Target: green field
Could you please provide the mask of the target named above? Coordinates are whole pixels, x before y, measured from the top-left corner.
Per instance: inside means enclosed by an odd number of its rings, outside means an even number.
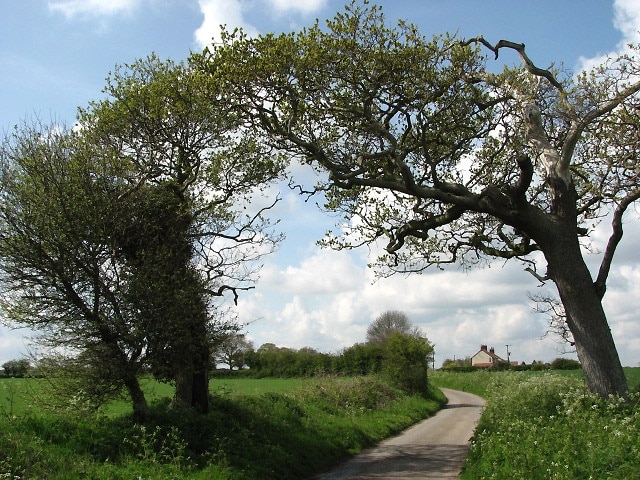
[[[409,396],[375,377],[352,378],[286,379],[216,379],[211,381],[212,401],[210,412],[206,415],[170,406],[171,386],[151,381],[143,383],[151,404],[151,416],[145,424],[135,422],[125,401],[115,401],[96,414],[90,414],[73,404],[53,410],[47,409],[46,379],[4,379],[0,381],[2,404],[0,418],[0,478],[77,479],[178,479],[281,480],[306,478],[436,412],[446,399],[437,391],[430,392],[433,397]]]
[[[0,414],[11,415],[24,415],[28,413],[42,411],[43,407],[47,405],[47,380],[31,378],[0,378]],[[247,378],[229,378],[221,379],[215,378],[210,380],[210,390],[212,394],[223,397],[256,396],[268,393],[285,393],[301,387],[310,379],[288,378],[263,378],[259,379]],[[174,389],[172,385],[144,378],[141,382],[149,402],[151,402],[164,398],[172,397]],[[131,413],[130,403],[125,399],[113,401],[105,407],[103,413],[111,416]]]
[[[177,479],[280,480],[305,478],[437,411],[438,401],[402,394],[376,377],[291,379],[220,378],[211,380],[212,408],[207,416],[169,406],[172,386],[145,379],[143,384],[151,405],[152,416],[144,426],[134,421],[127,401],[116,400],[97,413],[90,414],[74,406],[50,410],[45,379],[0,379],[0,478],[23,479]],[[477,371],[468,373],[430,372],[432,384],[479,393],[487,399],[487,406],[476,432],[462,478],[466,480],[489,479],[530,480],[607,478],[640,480],[640,394],[632,393],[628,399],[594,397],[585,391],[580,371],[500,372]],[[640,391],[640,367],[625,370],[633,391]]]

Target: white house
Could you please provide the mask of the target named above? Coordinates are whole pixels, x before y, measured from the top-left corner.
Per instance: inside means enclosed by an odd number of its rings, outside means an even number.
[[[492,367],[500,363],[508,363],[503,359],[494,353],[496,352],[493,347],[487,350],[487,345],[481,345],[480,350],[476,354],[471,357],[471,362],[472,366],[477,367]]]

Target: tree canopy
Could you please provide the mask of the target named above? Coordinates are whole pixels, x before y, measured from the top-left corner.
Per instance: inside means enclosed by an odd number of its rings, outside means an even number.
[[[258,259],[274,250],[280,238],[264,214],[279,200],[271,197],[258,208],[249,204],[281,173],[279,161],[270,156],[261,156],[250,137],[242,134],[238,120],[229,112],[215,83],[186,65],[164,62],[153,56],[121,68],[109,77],[104,98],[81,110],[77,126],[70,130],[58,126],[26,125],[4,139],[0,156],[0,256],[5,311],[11,320],[43,332],[42,340],[91,364],[104,387],[115,391],[124,384],[130,392],[137,415],[146,415],[146,402],[135,376],[147,367],[157,378],[176,382],[176,403],[195,406],[206,412],[208,405],[208,374],[212,344],[236,328],[235,321],[223,318],[218,300],[229,292],[235,302],[240,292],[254,287]],[[247,163],[248,152],[257,157]]]
[[[366,338],[368,343],[376,343],[385,344],[393,334],[398,334],[409,335],[418,338],[422,337],[423,335],[419,328],[411,323],[408,317],[403,311],[391,310],[382,313],[371,323],[367,329],[367,333]]]
[[[603,395],[627,392],[627,386],[602,304],[611,262],[622,233],[622,216],[640,196],[638,177],[638,61],[627,56],[609,60],[600,68],[571,77],[560,72],[538,68],[526,53],[524,45],[503,40],[494,44],[481,37],[466,40],[449,34],[426,39],[415,26],[403,21],[390,27],[378,7],[354,1],[324,27],[318,24],[296,33],[247,38],[240,32],[226,33],[223,44],[194,59],[202,71],[228,82],[235,109],[266,147],[326,174],[316,186],[299,187],[308,193],[324,192],[327,209],[344,214],[339,234],[329,234],[324,243],[335,248],[350,248],[386,239],[386,249],[375,262],[382,274],[423,271],[426,267],[458,263],[468,267],[497,258],[522,260],[539,280],[555,282],[590,390]],[[595,222],[609,215],[612,220],[611,239],[603,252],[600,270],[591,276],[581,250]],[[496,74],[495,62],[505,50],[515,51],[522,61],[522,67],[506,67]]]

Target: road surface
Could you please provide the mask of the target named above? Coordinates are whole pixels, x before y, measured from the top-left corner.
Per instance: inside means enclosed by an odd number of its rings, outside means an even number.
[[[364,451],[331,471],[315,476],[312,480],[365,480],[370,479],[453,480],[459,478],[461,467],[469,449],[469,441],[482,411],[484,400],[476,395],[449,389],[442,389],[448,400],[448,404],[435,415],[411,427],[398,436],[387,440],[372,449]]]

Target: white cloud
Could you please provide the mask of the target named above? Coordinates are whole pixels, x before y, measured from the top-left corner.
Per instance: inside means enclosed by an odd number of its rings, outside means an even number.
[[[246,19],[246,14],[253,10],[256,15],[276,15],[290,13],[304,15],[308,15],[320,10],[328,4],[328,0],[268,0],[268,2],[253,2],[249,0],[198,0],[199,7],[204,17],[202,24],[196,31],[194,35],[197,45],[201,47],[220,42],[220,26],[223,25],[232,30],[237,27],[242,29],[248,36],[255,36],[259,33],[257,28]]]
[[[579,70],[589,70],[594,67],[603,63],[609,57],[627,53],[629,52],[629,43],[640,43],[640,2],[637,0],[615,0],[613,5],[614,11],[614,17],[613,22],[614,26],[622,35],[621,39],[614,50],[592,58],[581,57],[579,61]]]
[[[353,263],[350,256],[327,250],[317,250],[315,254],[303,259],[299,266],[288,266],[283,269],[266,268],[261,277],[264,282],[274,286],[279,290],[292,295],[302,294],[309,295],[324,295],[337,294],[350,290],[362,274],[362,270]]]
[[[244,4],[239,0],[198,0],[199,7],[204,17],[203,21],[199,28],[195,31],[194,36],[197,43],[201,48],[221,41],[221,26],[226,26],[230,31],[239,26],[243,31],[250,36],[255,36],[258,32],[254,26],[246,22],[243,15]]]
[[[107,1],[103,0],[58,0],[56,1],[49,1],[48,6],[51,11],[59,12],[69,19],[81,16],[90,17],[107,16],[111,16],[123,13],[129,13],[135,9],[143,0],[111,0]]]
[[[284,12],[292,11],[304,14],[309,14],[318,11],[327,5],[328,1],[326,0],[269,0],[269,3],[277,10]]]
[[[28,346],[29,338],[33,333],[26,329],[13,329],[0,325],[0,366],[7,361],[22,358],[28,354],[29,350]]]

